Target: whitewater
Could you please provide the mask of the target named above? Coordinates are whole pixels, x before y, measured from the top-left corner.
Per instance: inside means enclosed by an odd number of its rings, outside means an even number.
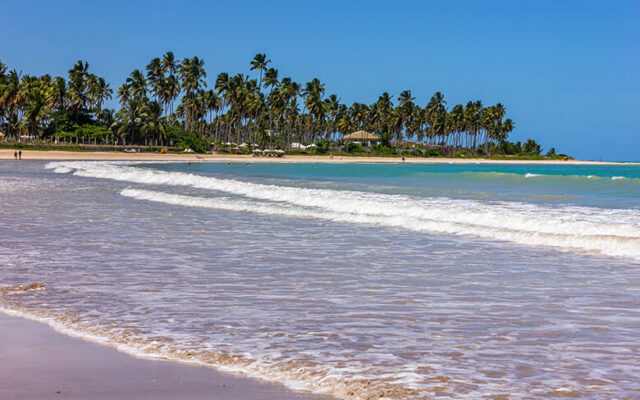
[[[215,208],[228,210],[283,215],[294,217],[327,219],[335,221],[388,226],[427,232],[462,235],[472,235],[484,238],[509,241],[521,244],[558,247],[562,249],[590,251],[612,256],[630,257],[640,261],[640,214],[635,210],[617,210],[581,207],[552,208],[518,202],[499,202],[485,203],[447,198],[412,198],[405,196],[269,185],[176,172],[158,171],[111,163],[50,163],[46,166],[58,173],[72,172],[79,176],[163,186],[185,186],[242,196],[244,200],[192,197],[145,190],[122,190],[123,196],[178,205]],[[262,203],[249,199],[271,202]]]

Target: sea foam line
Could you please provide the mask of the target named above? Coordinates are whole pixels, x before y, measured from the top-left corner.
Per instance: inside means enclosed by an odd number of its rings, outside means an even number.
[[[166,352],[150,350],[143,344],[131,344],[124,342],[118,342],[109,337],[108,333],[92,333],[75,327],[54,317],[46,316],[9,308],[0,305],[0,313],[43,323],[62,334],[91,342],[96,344],[108,346],[134,357],[153,360],[163,360],[211,368],[222,372],[241,374],[251,378],[263,381],[282,384],[289,389],[333,396],[338,399],[359,400],[374,398],[382,400],[403,399],[416,394],[416,390],[401,387],[397,384],[385,386],[370,385],[367,379],[358,378],[351,381],[329,369],[323,376],[315,376],[313,372],[304,367],[288,368],[284,367],[278,368],[267,362],[255,359],[247,359],[224,363],[216,362],[217,357],[201,358],[188,352],[184,355],[180,352]],[[386,392],[392,393],[393,398],[382,394]],[[394,396],[394,394],[406,394],[399,396]]]
[[[430,220],[379,215],[346,213],[340,213],[323,210],[317,210],[227,198],[211,198],[174,194],[155,191],[128,188],[121,191],[122,196],[143,200],[182,206],[207,208],[239,212],[250,212],[259,214],[284,216],[288,217],[330,220],[335,222],[364,224],[407,229],[422,232],[463,235],[470,235],[484,238],[508,241],[529,245],[557,247],[564,249],[576,249],[597,252],[608,255],[638,258],[637,250],[640,245],[640,239],[618,238],[619,237],[591,236],[573,237],[569,235],[533,233],[492,228],[483,226],[465,225]]]
[[[387,226],[426,232],[474,236],[531,245],[546,246],[575,250],[593,251],[606,255],[640,259],[640,228],[626,222],[634,219],[633,210],[611,210],[590,208],[552,209],[530,204],[505,203],[489,204],[475,201],[440,198],[410,198],[406,196],[324,189],[316,189],[269,185],[176,172],[160,171],[111,163],[72,162],[68,163],[50,163],[47,167],[59,172],[74,171],[74,175],[144,184],[172,186],[185,186],[225,193],[270,203],[247,203],[240,199],[195,198],[191,196],[177,198],[167,193],[123,192],[123,195],[153,201],[163,195],[161,201],[176,205],[195,206],[298,217],[330,219],[334,221]]]

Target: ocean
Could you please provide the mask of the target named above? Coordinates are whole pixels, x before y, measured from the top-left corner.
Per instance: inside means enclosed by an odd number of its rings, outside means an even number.
[[[200,364],[343,399],[501,398],[542,399],[557,397],[634,399],[640,395],[640,165],[359,164],[59,162],[0,162],[0,310],[43,321],[66,333],[110,345],[132,354]]]

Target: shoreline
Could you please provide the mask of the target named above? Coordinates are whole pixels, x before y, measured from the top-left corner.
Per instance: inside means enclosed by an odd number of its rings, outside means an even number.
[[[32,160],[55,161],[171,161],[197,162],[284,163],[329,163],[340,164],[344,163],[363,164],[379,163],[384,164],[506,164],[514,165],[523,164],[558,165],[640,165],[638,162],[619,162],[571,160],[521,160],[470,158],[408,158],[403,162],[399,157],[384,157],[336,156],[332,159],[328,156],[304,155],[291,155],[281,158],[254,157],[250,155],[206,154],[185,153],[179,154],[106,152],[78,152],[53,150],[49,151],[37,150],[23,150],[22,161]],[[0,149],[0,160],[14,160],[14,149]]]
[[[151,399],[166,400],[178,398],[188,400],[201,400],[215,398],[221,400],[243,399],[250,400],[330,400],[330,397],[287,389],[284,385],[255,380],[245,376],[222,372],[212,368],[160,359],[139,358],[119,351],[113,347],[96,343],[59,332],[45,322],[26,318],[13,313],[0,312],[0,398],[25,400],[59,397],[65,399]]]

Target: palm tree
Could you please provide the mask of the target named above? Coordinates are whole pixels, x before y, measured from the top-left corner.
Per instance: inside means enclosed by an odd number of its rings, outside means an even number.
[[[67,95],[67,90],[66,81],[61,77],[55,77],[51,83],[51,89],[48,106],[57,114],[54,119],[55,123],[54,128],[54,139],[57,144],[58,141],[58,116],[63,112],[66,107]]]
[[[401,92],[398,98],[398,114],[400,118],[400,122],[401,128],[396,131],[396,141],[403,146],[402,135],[403,129],[407,136],[408,137],[410,133],[407,128],[409,127],[409,122],[413,119],[415,106],[413,102],[415,99],[412,95],[410,90],[406,90]]]
[[[162,120],[162,115],[163,109],[159,102],[152,101],[145,105],[142,116],[142,121],[140,129],[141,133],[145,135],[145,142],[148,138],[156,145],[162,145],[166,138],[165,134],[166,134],[165,126]]]
[[[123,141],[127,134],[129,134],[130,145],[135,145],[135,133],[139,130],[143,120],[143,114],[145,110],[145,104],[141,98],[135,99],[135,98],[127,101],[122,109],[117,114],[117,133],[122,137]]]
[[[147,80],[149,83],[150,88],[153,95],[156,100],[160,99],[160,94],[162,90],[162,86],[164,79],[164,74],[162,65],[162,61],[158,58],[154,58],[146,67],[147,75]]]
[[[174,111],[173,102],[177,99],[181,92],[181,85],[179,81],[175,75],[169,75],[168,77],[163,79],[161,84],[160,91],[158,95],[159,99],[162,104],[164,108],[166,113],[172,114]]]
[[[267,59],[265,54],[257,53],[254,58],[250,63],[251,66],[250,71],[257,70],[259,73],[259,79],[258,86],[261,87],[262,85],[262,71],[266,69],[267,65],[272,61]]]
[[[182,124],[183,129],[220,140],[259,141],[270,145],[289,146],[292,139],[308,142],[321,138],[332,139],[336,133],[348,133],[360,128],[381,134],[385,144],[395,137],[398,142],[408,139],[444,146],[449,154],[465,148],[488,155],[494,144],[505,141],[514,128],[513,120],[506,118],[506,108],[501,104],[485,107],[481,101],[469,101],[465,106],[458,104],[449,110],[443,94],[437,91],[424,106],[418,106],[410,90],[403,90],[394,106],[391,94],[385,92],[372,104],[354,102],[350,107],[341,103],[338,95],[333,94],[325,98],[325,86],[316,78],[302,86],[287,76],[279,80],[277,69],[267,67],[271,61],[263,54],[257,54],[251,62],[250,71],[258,71],[258,80],[240,73],[232,76],[220,72],[215,81],[215,90],[207,90],[204,61],[196,57],[177,62],[173,53],[169,51],[159,58],[153,58],[143,71],[135,69],[117,91],[116,96],[122,108],[115,115],[103,109],[104,103],[112,97],[113,91],[105,79],[90,73],[86,61],[77,61],[69,71],[68,79],[46,75],[38,77],[23,76],[0,62],[0,125],[7,135],[19,139],[21,131],[41,136],[52,133],[58,139],[58,122],[67,121],[64,130],[76,131],[74,138],[102,135],[95,126],[105,124],[124,141],[134,144],[143,140],[163,143],[165,124]],[[181,99],[180,105],[174,111],[174,101]],[[149,93],[155,101],[148,100]]]
[[[451,121],[451,129],[455,136],[453,147],[457,150],[462,146],[461,135],[464,128],[464,107],[459,104],[454,106],[449,114]]]
[[[425,119],[429,126],[430,139],[434,140],[438,137],[440,137],[444,140],[446,120],[446,102],[442,93],[438,91],[431,98],[425,108]]]
[[[105,79],[101,77],[97,77],[97,79],[94,79],[90,90],[96,110],[95,116],[97,117],[100,115],[104,101],[109,100],[112,98],[113,91],[110,87],[109,83],[107,83]]]
[[[190,58],[185,58],[182,63],[179,70],[179,75],[182,81],[182,87],[185,91],[185,95],[183,98],[183,103],[190,106],[186,108],[190,111],[185,114],[186,118],[185,128],[192,131],[195,115],[193,115],[194,105],[196,101],[195,96],[198,91],[202,87],[206,87],[206,83],[203,79],[207,76],[204,67],[204,61],[196,57]]]
[[[327,118],[327,124],[325,128],[325,139],[330,139],[335,132],[337,123],[340,116],[340,100],[337,95],[333,94],[324,100],[324,107]]]
[[[278,85],[278,72],[275,68],[270,68],[266,71],[265,76],[265,80],[264,85],[266,88],[270,88],[270,95],[274,87]]]
[[[84,112],[89,101],[88,90],[88,82],[89,78],[88,67],[88,63],[79,60],[69,71],[68,80],[68,87],[69,99],[67,106],[71,116],[74,121],[78,121]]]
[[[131,95],[130,85],[129,85],[125,83],[119,87],[117,91],[117,95],[121,104],[122,105],[126,104],[132,98]]]
[[[168,51],[163,57],[160,63],[161,70],[162,74],[167,74],[171,75],[176,73],[179,68],[179,63],[176,62],[174,54],[172,51]]]
[[[40,124],[49,111],[47,106],[50,87],[48,83],[38,78],[28,76],[24,76],[22,82],[20,90],[20,96],[22,100],[22,106],[24,109],[24,118],[22,121],[30,137],[31,136],[37,136],[39,132]]]
[[[324,109],[322,99],[323,94],[324,96],[324,85],[316,77],[311,81],[306,83],[303,93],[305,97],[305,107],[309,113],[307,123],[308,121],[306,136],[306,140],[311,141],[314,139],[317,132],[317,127],[324,119]]]
[[[130,75],[126,80],[126,83],[129,89],[131,95],[136,99],[146,99],[147,91],[147,82],[145,77],[140,70],[136,69]]]
[[[0,88],[0,111],[2,111],[3,118],[7,121],[7,134],[10,138],[14,130],[11,128],[15,126],[18,119],[18,115],[20,100],[20,75],[16,70],[12,70],[2,78],[4,82]],[[16,137],[19,142],[19,135],[16,130]]]

